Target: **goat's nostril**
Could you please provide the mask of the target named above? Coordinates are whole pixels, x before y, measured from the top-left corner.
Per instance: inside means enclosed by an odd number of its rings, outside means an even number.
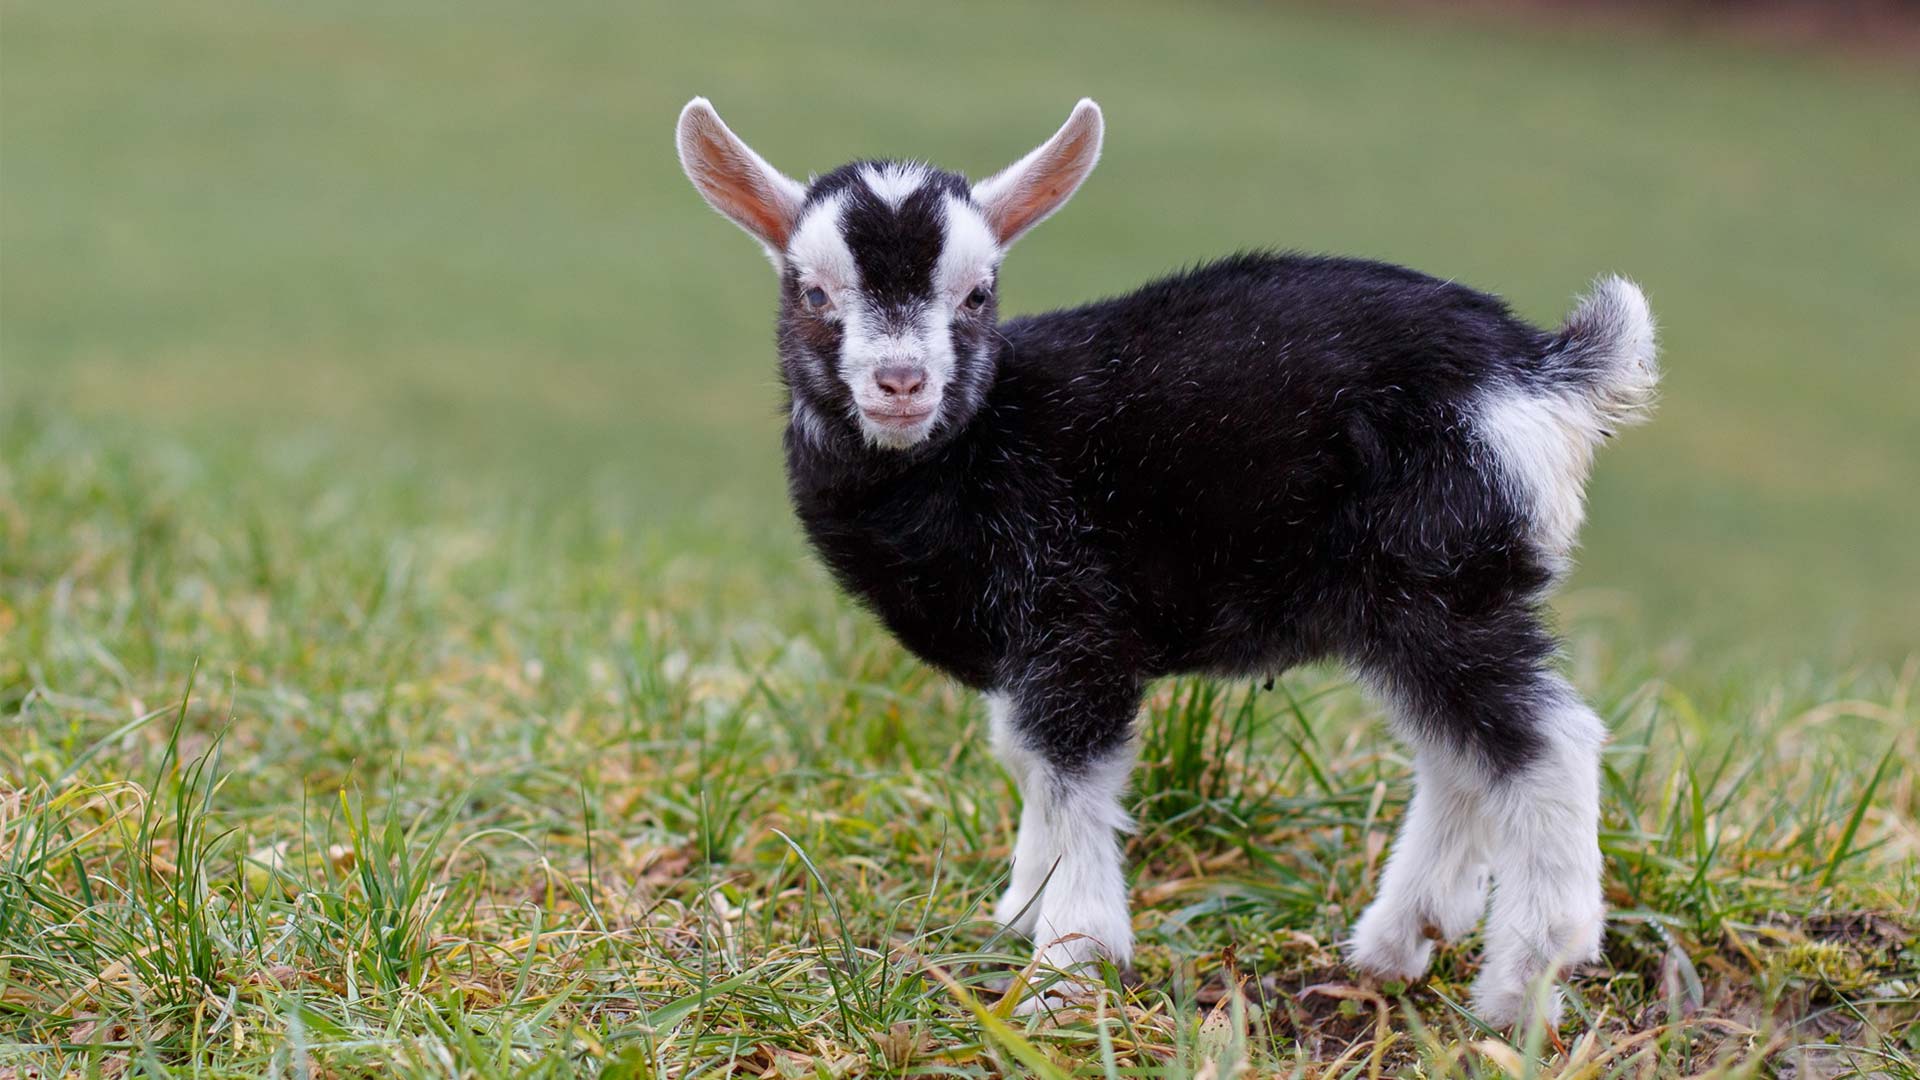
[[[927,373],[923,367],[904,365],[882,367],[875,372],[874,377],[879,388],[890,397],[914,395],[924,389]]]

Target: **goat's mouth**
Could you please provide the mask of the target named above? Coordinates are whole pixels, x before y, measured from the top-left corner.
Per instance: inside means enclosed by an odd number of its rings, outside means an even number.
[[[868,422],[875,426],[896,431],[905,431],[915,428],[931,418],[935,411],[933,405],[917,409],[876,409],[862,408],[861,413]]]
[[[939,405],[937,400],[928,404],[900,402],[889,406],[859,408],[860,426],[867,442],[874,447],[891,450],[904,450],[918,445],[928,438],[934,426]]]

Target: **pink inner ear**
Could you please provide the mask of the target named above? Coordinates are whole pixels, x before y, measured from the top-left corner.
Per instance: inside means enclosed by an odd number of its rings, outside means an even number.
[[[1001,243],[1006,243],[1058,207],[1083,179],[1088,171],[1095,128],[1082,126],[1058,145],[1052,147],[1033,165],[1015,188],[987,210],[989,221]]]
[[[693,159],[701,164],[699,183],[704,194],[726,213],[776,248],[785,249],[792,224],[778,197],[760,181],[755,163],[743,155],[719,133],[703,127],[694,132],[695,143]]]

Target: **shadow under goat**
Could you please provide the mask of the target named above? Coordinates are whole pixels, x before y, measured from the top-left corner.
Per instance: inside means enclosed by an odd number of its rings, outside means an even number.
[[[1347,955],[1362,973],[1403,980],[1422,975],[1434,945],[1489,921],[1472,1007],[1489,1024],[1512,1028],[1540,1009],[1558,1020],[1558,990],[1541,990],[1568,965],[1597,957],[1604,921],[1598,830],[1601,721],[1552,666],[1557,644],[1538,611],[1575,545],[1594,448],[1615,429],[1645,416],[1658,385],[1653,322],[1641,290],[1622,278],[1604,278],[1557,332],[1529,326],[1496,297],[1389,264],[1292,254],[1240,254],[1083,307],[1000,322],[998,270],[1010,245],[1067,201],[1096,165],[1104,128],[1099,107],[1082,100],[1056,135],[1007,169],[978,183],[916,162],[860,161],[800,184],[769,166],[696,97],[678,119],[679,159],[703,197],[762,243],[779,274],[778,352],[790,410],[785,446],[791,500],[808,537],[836,578],[921,659],[987,695],[995,746],[1025,802],[1000,919],[1036,940],[1040,964],[1082,976],[1098,961],[1128,962],[1133,933],[1118,833],[1130,827],[1121,799],[1134,761],[1133,724],[1148,680],[1182,672],[1261,677],[1311,659],[1338,659],[1380,697],[1415,759],[1414,795],[1373,901],[1353,930]]]

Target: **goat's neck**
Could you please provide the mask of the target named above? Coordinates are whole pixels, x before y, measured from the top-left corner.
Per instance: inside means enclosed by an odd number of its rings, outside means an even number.
[[[905,451],[885,450],[865,445],[853,436],[837,432],[825,441],[790,424],[784,437],[789,475],[823,492],[850,495],[886,488],[910,495],[911,482],[926,482],[935,486],[958,475],[964,453],[956,442],[967,437],[965,432],[932,445]]]

